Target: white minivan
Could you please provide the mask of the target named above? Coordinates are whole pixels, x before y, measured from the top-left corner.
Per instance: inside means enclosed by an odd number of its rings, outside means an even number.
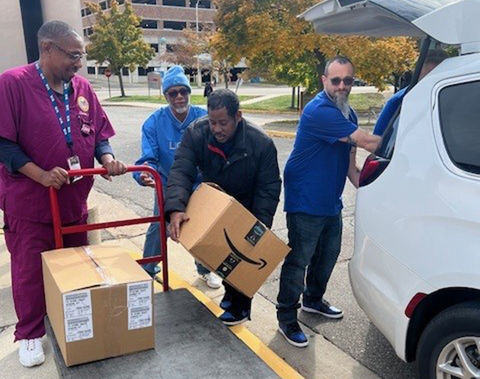
[[[410,89],[384,134],[382,145],[364,164],[356,201],[355,232],[355,251],[349,266],[351,284],[358,303],[372,321],[391,343],[399,357],[407,362],[417,360],[420,378],[480,378],[480,0],[325,0],[300,15],[313,23],[317,32],[323,34],[423,37],[424,41]],[[458,46],[460,54],[444,61],[418,83],[418,76],[428,49],[439,43]]]

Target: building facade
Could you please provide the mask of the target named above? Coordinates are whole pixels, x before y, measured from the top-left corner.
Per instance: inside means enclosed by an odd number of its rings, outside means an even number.
[[[82,21],[80,11],[80,2],[72,0],[2,0],[2,6],[0,14],[0,29],[2,38],[0,40],[0,50],[3,56],[0,60],[0,73],[8,69],[34,62],[38,59],[39,55],[36,33],[43,23],[53,20],[60,20],[68,23],[74,27],[74,29],[82,36]],[[79,73],[85,75],[87,71],[84,67]]]
[[[131,82],[140,82],[147,81],[147,73],[153,71],[164,72],[173,64],[161,58],[168,52],[174,51],[176,45],[182,37],[182,30],[186,27],[201,30],[205,27],[214,28],[214,18],[216,10],[212,0],[130,0],[136,14],[143,18],[141,25],[145,41],[156,50],[156,56],[149,62],[147,67],[140,67],[131,74],[126,68],[122,73]],[[86,0],[80,0],[79,14],[82,21],[84,38],[88,41],[88,36],[93,33],[93,26],[95,22],[95,17],[85,5]],[[88,74],[97,76],[102,75],[107,67],[97,66],[94,61],[87,61]],[[92,2],[98,3],[105,10],[109,10],[110,0],[93,0]],[[192,81],[195,81],[196,68],[186,68],[186,72],[191,76]],[[117,0],[119,4],[123,4],[125,0]]]

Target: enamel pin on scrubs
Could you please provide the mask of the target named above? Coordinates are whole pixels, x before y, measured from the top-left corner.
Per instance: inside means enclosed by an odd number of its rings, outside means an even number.
[[[85,135],[89,135],[91,130],[90,125],[86,124],[88,123],[83,123],[81,127],[81,132]]]

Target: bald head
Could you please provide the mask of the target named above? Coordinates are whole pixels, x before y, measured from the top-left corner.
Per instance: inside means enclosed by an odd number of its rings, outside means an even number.
[[[68,39],[70,37],[81,38],[79,34],[68,24],[62,21],[55,20],[46,23],[42,25],[37,34],[37,38],[40,50],[41,53],[42,49],[42,42],[50,41],[53,42],[57,42]]]

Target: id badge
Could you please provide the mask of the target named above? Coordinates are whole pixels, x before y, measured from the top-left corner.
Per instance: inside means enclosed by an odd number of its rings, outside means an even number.
[[[77,170],[81,169],[80,161],[78,156],[76,155],[74,155],[67,160],[70,170]],[[74,176],[72,180],[72,183],[74,183],[79,180],[83,178],[83,176]]]

